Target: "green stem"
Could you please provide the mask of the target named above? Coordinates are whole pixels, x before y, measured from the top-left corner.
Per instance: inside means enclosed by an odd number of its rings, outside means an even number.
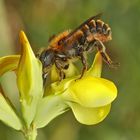
[[[24,132],[25,139],[28,140],[36,140],[37,134],[37,129],[34,127],[32,127],[28,129]]]

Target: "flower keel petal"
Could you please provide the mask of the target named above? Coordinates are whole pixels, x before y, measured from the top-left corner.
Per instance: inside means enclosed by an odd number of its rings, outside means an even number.
[[[96,124],[104,120],[105,118],[108,114],[110,110],[111,106],[111,104],[101,107],[95,108],[90,108],[84,107],[76,103],[71,103],[70,105],[75,116],[77,120],[78,121],[83,124],[90,125]]]

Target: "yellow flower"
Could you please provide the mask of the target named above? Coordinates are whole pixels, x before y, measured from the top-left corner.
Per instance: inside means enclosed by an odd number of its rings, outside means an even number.
[[[20,34],[20,40],[22,49],[22,53],[20,57],[20,55],[16,55],[8,56],[0,58],[0,76],[6,72],[8,71],[15,70],[17,75],[17,83],[19,91],[20,97],[21,108],[23,117],[27,127],[29,127],[33,120],[35,116],[38,102],[42,97],[43,95],[43,90],[42,71],[42,67],[41,63],[35,56],[31,48],[27,38],[23,31],[21,31]]]
[[[97,78],[90,76],[85,76],[87,77],[83,77],[81,80],[75,81],[77,82],[74,81],[70,84],[68,88],[63,94],[64,98],[67,100],[67,104],[71,107],[74,114],[77,120],[81,123],[85,124],[90,125],[98,123],[104,119],[106,117],[110,110],[111,104],[112,101],[116,98],[117,90],[115,86],[112,82],[102,78]]]
[[[45,101],[47,107],[48,102],[44,100],[46,99],[47,101],[48,97],[48,96],[53,97],[55,97],[57,101],[57,104],[53,99],[51,103],[52,107],[55,103],[55,107],[60,109],[59,112],[61,115],[64,111],[64,108],[71,108],[76,118],[79,122],[84,124],[89,125],[95,124],[101,122],[108,114],[110,110],[111,106],[111,104],[116,97],[117,95],[117,89],[113,82],[110,81],[106,79],[99,77],[101,76],[102,64],[102,58],[99,52],[98,54],[97,52],[94,62],[91,67],[85,74],[82,79],[77,80],[77,78],[81,75],[71,77],[63,80],[61,83],[57,82],[51,84],[49,88],[46,91],[46,97],[44,97],[40,106],[36,117],[39,118],[36,120],[42,120],[40,121],[36,121],[37,127],[39,128],[45,126],[45,124],[48,124],[48,120],[41,115],[39,114],[44,114],[45,111],[46,113],[47,114],[43,116],[47,116],[48,112],[48,111],[45,107],[43,110],[43,106],[45,106]],[[68,106],[66,106],[62,105],[62,103],[66,105]]]
[[[108,114],[111,108],[111,104],[117,96],[117,89],[114,83],[106,79],[101,78],[102,64],[102,58],[99,52],[96,55],[94,61],[90,68],[81,79],[78,79],[81,74],[77,75],[78,72],[71,62],[70,67],[66,72],[66,78],[60,82],[58,80],[58,74],[55,69],[55,66],[53,66],[51,76],[52,83],[48,85],[46,89],[43,89],[42,72],[42,65],[40,61],[36,58],[31,48],[27,38],[22,30],[20,33],[20,39],[22,47],[21,55],[16,55],[8,56],[0,58],[0,76],[9,71],[15,71],[17,78],[17,83],[19,91],[21,107],[22,117],[19,117],[11,106],[7,102],[5,98],[1,95],[0,102],[3,102],[4,106],[2,110],[1,109],[2,104],[0,104],[0,112],[5,109],[6,113],[0,113],[0,119],[7,124],[17,130],[22,130],[27,138],[32,137],[34,140],[36,136],[36,129],[46,126],[49,122],[59,115],[65,112],[71,108],[76,118],[79,122],[84,124],[89,125],[95,124],[101,122]],[[7,112],[11,117],[10,122],[6,117]],[[20,121],[24,119],[24,122]]]

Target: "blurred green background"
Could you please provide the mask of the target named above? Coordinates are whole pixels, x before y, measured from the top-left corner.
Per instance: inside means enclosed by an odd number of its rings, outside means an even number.
[[[46,47],[48,43],[48,39],[51,35],[56,34],[70,28],[73,29],[86,19],[103,11],[102,19],[111,26],[113,34],[113,40],[106,44],[108,53],[115,62],[120,62],[120,66],[117,70],[108,68],[108,67],[104,62],[103,77],[111,80],[115,82],[118,88],[118,96],[112,106],[111,112],[104,121],[96,125],[90,126],[83,125],[78,123],[70,111],[53,120],[49,125],[39,131],[37,139],[40,140],[90,140],[140,140],[140,65],[140,38],[140,0],[66,0],[61,0],[57,1],[49,0],[0,0],[0,56],[20,53],[18,35],[20,30],[23,29],[27,35],[33,49],[36,53],[41,47]],[[18,106],[18,92],[15,83],[16,79],[13,73],[3,75],[2,82],[4,89],[15,105]],[[23,135],[6,126],[0,122],[0,140],[23,140]]]

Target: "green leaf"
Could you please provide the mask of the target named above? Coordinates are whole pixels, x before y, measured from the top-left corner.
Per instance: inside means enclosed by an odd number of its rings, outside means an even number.
[[[20,120],[12,108],[8,103],[1,93],[0,94],[0,120],[6,124],[7,125],[17,130],[21,130],[22,128],[22,124]]]

